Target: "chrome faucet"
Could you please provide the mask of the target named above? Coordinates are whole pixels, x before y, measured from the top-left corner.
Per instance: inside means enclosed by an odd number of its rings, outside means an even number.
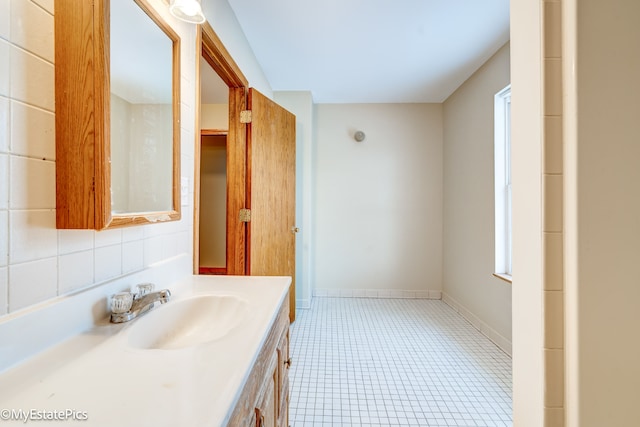
[[[171,292],[167,289],[155,292],[152,292],[154,285],[149,283],[137,285],[138,292],[124,292],[118,293],[112,296],[111,305],[111,323],[120,323],[127,322],[136,318],[149,311],[156,306],[157,301],[161,304],[168,302],[171,296]]]

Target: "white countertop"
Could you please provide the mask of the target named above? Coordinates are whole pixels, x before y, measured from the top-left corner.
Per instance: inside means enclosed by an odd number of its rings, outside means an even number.
[[[198,295],[231,295],[245,300],[249,306],[249,314],[226,335],[212,342],[188,348],[167,350],[133,348],[127,344],[128,331],[136,320],[128,324],[116,325],[106,323],[79,334],[36,355],[25,362],[0,374],[0,426],[24,425],[23,420],[5,421],[7,411],[46,411],[33,414],[37,416],[53,417],[53,410],[65,413],[66,421],[33,421],[36,425],[81,426],[146,426],[197,427],[226,425],[227,421],[267,334],[274,321],[277,310],[287,294],[291,279],[287,277],[217,276],[190,276],[169,287],[173,295],[170,302],[153,310],[160,310],[176,301]]]

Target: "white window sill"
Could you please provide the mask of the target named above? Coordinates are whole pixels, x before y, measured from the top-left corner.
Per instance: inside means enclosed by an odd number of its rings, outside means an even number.
[[[511,284],[512,282],[512,277],[510,274],[504,273],[493,273],[493,277],[494,276],[498,278]]]

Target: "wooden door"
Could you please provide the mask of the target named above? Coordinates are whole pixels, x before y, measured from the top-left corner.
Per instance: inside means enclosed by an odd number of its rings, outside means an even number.
[[[290,299],[290,321],[295,319],[295,121],[295,116],[254,89],[249,89],[248,106],[252,113],[251,122],[248,126],[247,166],[248,170],[247,195],[247,206],[251,211],[251,220],[248,224],[247,247],[247,275],[292,276],[292,283],[289,291]]]

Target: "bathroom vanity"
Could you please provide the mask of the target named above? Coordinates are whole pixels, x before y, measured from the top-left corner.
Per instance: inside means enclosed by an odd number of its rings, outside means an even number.
[[[288,427],[289,380],[288,373],[291,362],[289,354],[289,315],[288,304],[286,300],[282,305],[275,321],[260,352],[231,416],[228,426],[247,426],[268,427],[273,426]]]
[[[112,324],[105,315],[90,328],[71,335],[29,356],[14,347],[26,346],[50,334],[65,335],[60,332],[74,315],[73,310],[96,310],[97,305],[86,305],[87,296],[82,294],[57,300],[39,309],[8,317],[0,322],[0,406],[4,425],[23,425],[27,416],[46,425],[68,425],[107,426],[288,426],[289,315],[288,292],[291,280],[287,277],[215,276],[190,276],[168,286],[172,295],[170,300],[130,323]],[[81,306],[73,302],[74,298],[84,299]]]

